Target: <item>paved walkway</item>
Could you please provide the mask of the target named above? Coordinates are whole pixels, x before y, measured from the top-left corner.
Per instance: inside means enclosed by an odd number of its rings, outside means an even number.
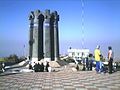
[[[63,70],[58,72],[38,72],[20,73],[5,75],[0,76],[0,90],[120,90],[120,71],[116,72],[112,74],[107,74],[109,73],[103,74],[96,74],[96,72],[94,71],[73,71],[70,69],[67,68]]]

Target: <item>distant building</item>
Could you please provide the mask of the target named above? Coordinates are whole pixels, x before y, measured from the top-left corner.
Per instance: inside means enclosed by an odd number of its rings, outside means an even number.
[[[44,13],[39,10],[35,10],[37,11],[31,11],[30,15],[29,16],[29,22],[30,20],[29,27],[29,59],[33,61],[31,62],[35,62],[38,61],[42,59],[47,60],[45,61],[58,60],[59,58],[59,41],[58,26],[59,16],[57,12],[58,11],[55,11],[51,13],[50,10],[45,10],[45,12]]]
[[[83,58],[89,57],[88,56],[90,52],[89,49],[75,49],[69,48],[68,51],[68,56],[74,59],[81,60]]]

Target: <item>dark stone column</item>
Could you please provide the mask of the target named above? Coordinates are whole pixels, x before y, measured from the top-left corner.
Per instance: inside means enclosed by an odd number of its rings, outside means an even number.
[[[29,16],[29,22],[30,20],[29,29],[29,59],[33,58],[32,57],[33,44],[33,29],[34,25],[33,27],[34,21],[34,13],[32,11]]]
[[[59,34],[58,27],[59,15],[58,16],[57,11],[55,11],[54,14],[54,51],[55,55],[54,53],[55,59],[55,61],[59,59]]]
[[[44,32],[43,30],[44,34],[44,60],[49,60],[47,61],[51,60],[51,51],[50,46],[51,48],[51,45],[50,41],[51,43],[50,38],[50,10],[46,10],[44,16]]]
[[[38,35],[38,60],[40,60],[44,58],[43,55],[44,51],[43,53],[43,26],[44,18],[43,14],[40,14],[39,17],[39,23],[38,30],[39,28]]]
[[[40,11],[38,10],[37,9],[34,13],[35,16],[34,20],[34,24],[33,37],[33,53],[32,58],[33,62],[38,60],[38,36],[39,32],[38,34],[39,31],[38,26],[39,28],[39,24],[37,23],[39,23],[39,19]]]
[[[51,13],[50,24],[50,33],[51,45],[51,60],[54,60],[54,54],[55,56],[54,49],[54,15],[55,14]]]

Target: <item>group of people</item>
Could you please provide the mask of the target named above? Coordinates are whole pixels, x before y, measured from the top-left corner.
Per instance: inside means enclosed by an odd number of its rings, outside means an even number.
[[[92,71],[92,70],[94,66],[97,73],[103,73],[101,72],[106,73],[108,71],[110,75],[114,70],[113,67],[113,62],[114,54],[112,50],[112,48],[110,45],[108,48],[108,67],[106,67],[102,61],[103,57],[100,50],[100,46],[98,45],[94,51],[94,57],[93,54],[88,54],[90,55],[86,58],[83,58],[82,62],[83,60],[83,69],[81,70],[86,71],[84,70]],[[93,63],[94,61],[95,63],[96,64]]]
[[[34,62],[34,64],[33,68],[31,64],[29,64],[29,69],[32,69],[36,72],[45,72],[43,71],[47,72],[51,72],[51,68],[49,64],[49,61],[48,63],[47,61],[45,65],[42,61],[42,63],[38,62],[39,63]]]
[[[82,61],[79,63],[83,64],[83,66],[82,70],[84,71],[88,70],[86,71],[92,71],[92,69],[94,66],[93,61],[94,63],[93,54],[89,54],[89,56],[85,58],[82,58]]]
[[[101,60],[102,55],[100,50],[100,46],[98,45],[94,51],[94,59],[96,63],[95,65],[95,69],[97,73],[100,73],[105,71],[104,65]],[[42,72],[46,71],[47,72],[51,72],[51,68],[48,61],[47,63],[46,61],[46,65],[45,66],[43,62],[41,63],[34,63],[34,64],[33,68],[31,64],[29,65],[29,69],[32,69],[36,72]],[[110,45],[108,48],[108,70],[109,74],[112,74],[113,70],[113,62],[114,54],[112,50],[112,48]],[[92,70],[93,64],[93,55],[91,54],[89,54],[88,58],[87,56],[85,63],[86,61],[86,65],[83,61],[83,70],[87,69],[88,70]]]
[[[96,71],[97,73],[101,73],[103,70],[102,64],[103,65],[101,61],[101,55],[100,46],[98,45],[95,50],[94,52],[96,64]],[[112,74],[113,70],[113,62],[114,54],[112,50],[112,47],[110,45],[108,48],[108,70],[109,74]]]
[[[86,59],[86,68],[88,71],[92,71],[93,63],[93,54],[89,54],[89,55]]]

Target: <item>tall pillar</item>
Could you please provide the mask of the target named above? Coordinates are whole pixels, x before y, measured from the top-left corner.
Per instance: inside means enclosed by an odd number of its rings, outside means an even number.
[[[59,34],[58,27],[59,15],[58,16],[57,11],[55,11],[54,14],[54,53],[55,61],[58,60],[59,60]]]
[[[32,55],[33,53],[32,58],[32,62],[34,62],[38,61],[38,33],[39,35],[38,31],[39,32],[38,28],[39,26],[38,22],[39,24],[39,18],[40,12],[41,11],[38,10],[34,11],[35,18],[34,19],[34,24],[33,37],[33,46]]]
[[[43,33],[44,39],[44,60],[46,61],[50,61],[51,59],[51,49],[50,36],[50,10],[45,10],[44,19],[44,32],[43,30],[44,35]]]
[[[56,59],[53,57],[55,57],[54,48],[54,13],[51,13],[50,24],[50,33],[51,45],[51,60],[52,60]]]
[[[38,60],[40,60],[44,58],[43,55],[44,51],[43,53],[43,46],[44,48],[43,43],[43,29],[44,15],[42,14],[40,14],[39,17],[38,30]]]
[[[32,11],[29,16],[29,22],[30,20],[29,29],[29,58],[31,61],[32,56],[33,44],[33,33],[34,21],[34,15]]]

